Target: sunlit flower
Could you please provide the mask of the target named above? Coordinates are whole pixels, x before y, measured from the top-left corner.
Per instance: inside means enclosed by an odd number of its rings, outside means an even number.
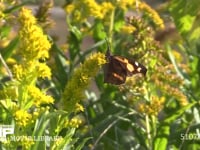
[[[49,67],[46,64],[42,63],[38,62],[40,61],[27,61],[29,62],[24,62],[21,66],[20,64],[18,65],[14,65],[13,68],[13,73],[15,78],[19,81],[24,81],[28,83],[32,82],[33,81],[37,78],[46,78],[50,79],[51,77],[51,71]]]
[[[21,28],[19,33],[20,41],[20,51],[24,58],[28,59],[26,60],[40,59],[44,59],[49,57],[48,50],[50,49],[51,45],[47,38],[47,36],[43,34],[43,33],[42,29],[38,26],[36,24],[36,20],[29,9],[23,8],[22,8],[19,15],[19,21],[21,24]]]
[[[125,10],[130,6],[134,5],[135,4],[135,0],[115,0],[117,1],[117,5],[124,10]]]
[[[31,85],[27,87],[28,91],[28,94],[30,98],[33,102],[34,105],[38,107],[39,106],[42,104],[49,104],[54,102],[54,100],[51,96],[45,95],[45,94],[41,92],[41,90],[34,86],[31,86]]]
[[[158,114],[162,109],[164,107],[165,97],[160,97],[160,98],[156,96],[152,96],[151,99],[150,103],[149,104],[145,104],[143,103],[139,104],[138,110],[142,113],[146,114],[147,115],[152,115],[157,116]]]
[[[83,112],[84,110],[84,108],[81,104],[77,103],[75,105],[76,109],[75,107],[75,112],[81,112],[79,111]]]
[[[78,118],[75,117],[73,118],[68,122],[68,126],[72,127],[73,128],[78,128],[82,123],[82,121]]]
[[[72,18],[73,16],[73,21],[80,22],[82,22],[86,20],[87,18],[93,16],[91,17],[102,19],[103,17],[103,15],[101,11],[101,5],[99,4],[94,0],[84,0],[80,1],[75,1],[71,4],[66,6],[65,9],[69,16],[70,14]]]
[[[45,78],[46,78],[50,79],[51,77],[51,70],[50,69],[46,64],[42,63],[38,63],[38,66],[36,66],[36,69],[38,73],[38,77]]]
[[[66,6],[65,9],[66,13],[69,14],[73,12],[75,8],[75,5],[71,4],[70,4]]]
[[[29,150],[34,143],[35,143],[33,138],[30,136],[22,136],[20,140],[19,141],[20,144],[22,145],[23,149],[28,150]]]
[[[147,13],[148,16],[150,16],[155,24],[156,26],[157,24],[157,27],[161,28],[159,29],[164,29],[165,25],[164,27],[164,23],[163,20],[162,20],[157,12],[144,2],[140,2],[139,5],[139,9]]]
[[[113,11],[114,7],[115,8],[112,4],[113,3],[107,2],[103,2],[101,5],[101,12],[103,15],[104,17],[107,13],[111,13],[109,12]]]
[[[122,33],[129,34],[133,33],[136,29],[136,28],[130,25],[124,25],[123,27],[122,25],[121,31]]]
[[[16,124],[20,126],[25,127],[29,124],[31,123],[32,115],[31,117],[31,113],[30,115],[27,111],[23,110],[17,110],[14,115],[16,122]]]
[[[84,94],[83,93],[85,89],[86,89],[90,82],[90,79],[95,76],[102,65],[106,63],[105,56],[105,55],[101,53],[97,53],[92,55],[87,59],[85,61],[79,68],[74,71],[72,78],[68,81],[67,86],[66,86],[62,97],[63,100],[62,105],[66,110],[70,112],[75,111],[75,108],[76,104],[84,98]]]

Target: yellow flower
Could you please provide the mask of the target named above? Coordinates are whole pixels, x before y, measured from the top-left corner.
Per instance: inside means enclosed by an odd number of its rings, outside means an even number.
[[[31,113],[30,115],[27,111],[23,110],[17,110],[14,115],[16,121],[16,125],[17,124],[20,126],[25,127],[29,124],[31,123],[32,115],[31,117]]]
[[[88,15],[93,16],[97,18],[102,18],[103,16],[101,13],[101,6],[94,1],[96,0],[82,0],[83,5],[85,6],[85,10],[87,11],[88,9]]]
[[[51,77],[51,71],[49,67],[44,63],[40,63],[39,61],[27,61],[29,62],[25,62],[21,65],[14,65],[13,68],[13,74],[15,78],[19,81],[23,81],[27,83],[32,83],[30,82],[35,81],[35,79],[39,77],[42,78],[46,78],[50,79]]]
[[[18,65],[14,65],[13,70],[13,74],[16,80],[17,79],[19,81],[27,81],[25,80],[30,79],[30,76],[34,75],[29,73],[32,72],[33,68],[32,64],[31,66],[29,62],[28,64],[26,63],[25,63],[21,65],[20,64]]]
[[[54,144],[51,149],[54,150],[59,148],[56,148],[63,144],[64,141],[65,143],[66,139],[61,136],[54,142]]]
[[[45,95],[45,94],[41,92],[41,90],[34,86],[31,86],[31,85],[27,87],[28,91],[28,94],[30,98],[33,102],[34,105],[38,107],[42,104],[49,104],[54,102],[54,100],[51,96]]]
[[[117,1],[117,5],[124,10],[128,9],[126,8],[135,4],[135,0],[115,0]]]
[[[75,107],[75,112],[79,112],[82,111],[83,113],[84,109],[84,108],[81,104],[77,103],[75,105],[76,109]]]
[[[159,29],[164,29],[165,25],[164,27],[164,23],[163,20],[162,20],[157,12],[144,2],[140,2],[142,3],[139,3],[139,8],[140,10],[144,10],[147,14],[148,16],[152,18],[152,19],[155,24],[156,26],[157,24],[157,27],[161,28]]]
[[[25,150],[29,150],[34,143],[35,143],[32,137],[30,136],[22,136],[22,137],[19,142],[21,143],[19,144],[21,144],[23,149]]]
[[[19,15],[19,21],[21,24],[21,28],[19,33],[20,41],[20,51],[23,56],[28,60],[39,59],[44,59],[49,57],[48,50],[50,49],[51,45],[46,35],[44,35],[42,29],[38,26],[37,26],[35,17],[31,14],[31,11],[25,8],[22,8]]]
[[[51,71],[49,67],[45,64],[43,63],[39,63],[37,67],[36,68],[38,73],[38,77],[45,78],[46,78],[50,79],[51,77]]]
[[[70,4],[65,7],[65,11],[69,14],[73,12],[75,8],[75,5],[71,4]]]
[[[171,85],[163,83],[163,82],[159,80],[155,80],[155,85],[156,85],[163,91],[165,91],[165,94],[170,95],[176,98],[176,99],[179,103],[181,106],[185,106],[189,103],[188,102],[186,95],[183,95],[185,94],[181,91],[180,90],[179,88],[171,86]],[[176,80],[178,80],[177,78]],[[175,82],[174,80],[173,82]],[[181,86],[180,84],[179,86]]]
[[[77,118],[79,117],[75,117],[73,118],[68,122],[68,126],[72,127],[73,128],[78,128],[82,123],[81,119]]]
[[[106,63],[105,56],[105,55],[101,53],[97,53],[92,55],[77,69],[76,69],[72,76],[72,77],[68,82],[68,83],[65,88],[62,98],[62,105],[67,111],[71,112],[75,111],[75,107],[77,103],[79,103],[84,97],[83,91],[86,89],[90,82],[90,78],[94,77],[97,73],[101,66]]]
[[[73,19],[73,21],[77,22],[81,22],[85,21],[89,17],[99,18],[102,19],[103,17],[103,15],[101,11],[101,5],[95,2],[97,1],[93,0],[82,0],[80,1],[73,1],[73,3],[69,5],[67,5],[65,9],[69,16],[70,14]]]
[[[123,27],[122,25],[121,31],[122,33],[129,34],[133,33],[136,29],[134,26],[128,25],[124,25]]]
[[[183,60],[183,58],[181,54],[179,54],[181,53],[176,50],[173,50],[172,52],[174,56],[178,63],[181,63]]]
[[[143,103],[138,106],[140,107],[138,107],[140,112],[145,114],[148,115],[154,115],[154,116],[158,115],[158,114],[162,109],[164,107],[165,97],[161,97],[153,96],[152,95],[151,100],[149,104],[145,104]]]
[[[101,12],[103,15],[104,17],[107,13],[111,13],[109,12],[113,11],[114,7],[112,4],[113,3],[107,2],[103,2],[101,5]]]

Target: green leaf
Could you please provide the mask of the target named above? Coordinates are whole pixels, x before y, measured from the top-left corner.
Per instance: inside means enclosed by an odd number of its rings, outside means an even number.
[[[200,9],[199,0],[192,0],[188,1],[184,0],[172,0],[170,3],[169,10],[173,18],[177,28],[182,35],[191,40],[196,40],[200,38],[200,34],[198,34],[200,31],[200,26],[199,15],[200,17],[199,11]]]
[[[197,103],[195,102],[192,103],[187,105],[188,106],[183,107],[175,112],[174,114],[167,117],[160,125],[158,129],[158,132],[156,138],[154,140],[153,145],[153,149],[156,150],[163,150],[167,149],[168,139],[170,132],[170,126],[173,121],[174,121],[183,114],[185,113],[185,111],[189,109]]]
[[[2,26],[0,29],[0,39],[4,39],[3,38],[7,37],[10,32],[11,28],[10,26]]]
[[[15,50],[16,46],[17,46],[19,41],[18,37],[14,38],[8,45],[8,46],[1,50],[2,54],[2,56],[5,60],[11,56],[13,51]]]
[[[189,104],[188,105],[183,107],[175,112],[173,115],[167,117],[164,121],[164,122],[169,123],[173,122],[175,120],[183,114],[185,113],[185,111],[189,109],[196,104],[198,103],[194,102]]]
[[[178,24],[177,23],[179,29],[182,29],[180,30],[183,34],[187,34],[191,29],[193,24],[192,23],[194,22],[195,16],[192,16],[188,14],[183,16],[182,16],[179,21]]]
[[[95,34],[93,35],[96,40],[103,39],[105,39],[107,37],[105,31],[103,23],[99,21],[99,22],[96,23],[94,27],[93,33]]]
[[[41,116],[42,117],[38,119],[35,125],[34,132],[33,130],[32,136],[37,138],[41,136],[44,136],[44,132],[47,127],[47,126],[49,123],[48,113],[46,112]],[[31,150],[44,149],[45,149],[45,144],[44,142],[46,141],[36,141],[34,145]]]
[[[75,150],[82,150],[83,147],[88,140],[92,138],[90,137],[86,138],[85,137],[81,143],[79,143],[79,144],[76,148]]]
[[[167,149],[168,137],[170,133],[170,124],[166,123],[168,124],[162,124],[158,129],[158,133],[155,139],[154,140],[153,145],[153,149],[156,150],[165,150]]]

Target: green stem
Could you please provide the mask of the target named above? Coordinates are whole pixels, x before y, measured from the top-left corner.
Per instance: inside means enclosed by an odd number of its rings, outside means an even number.
[[[112,13],[111,11],[110,19],[110,23],[108,35],[108,39],[109,43],[112,43],[112,37],[113,33],[114,21],[115,13],[115,9],[113,9]],[[110,44],[111,46],[111,50],[112,48],[112,44]]]
[[[149,117],[148,115],[145,116],[146,124],[147,138],[147,144],[150,149],[151,141],[151,137],[150,130]]]

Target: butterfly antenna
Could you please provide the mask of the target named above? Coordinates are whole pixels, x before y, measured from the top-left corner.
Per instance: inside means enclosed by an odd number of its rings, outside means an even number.
[[[110,44],[107,38],[105,39],[107,46],[107,50],[106,55],[107,57],[110,56]]]

